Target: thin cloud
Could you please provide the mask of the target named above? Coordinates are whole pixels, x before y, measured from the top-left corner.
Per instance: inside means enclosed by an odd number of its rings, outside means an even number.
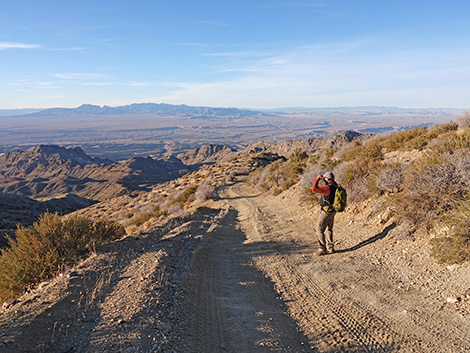
[[[33,44],[22,43],[8,42],[0,42],[0,50],[19,49],[30,49],[37,48],[41,47],[41,45]]]
[[[106,86],[110,86],[114,84],[111,82],[87,82],[80,85],[85,86],[95,86],[99,87]]]
[[[11,86],[22,87],[51,88],[58,88],[57,84],[55,82],[47,81],[34,81],[23,79],[22,79],[15,81],[11,82],[7,82],[4,84]]]
[[[85,86],[95,86],[99,87],[104,86],[118,86],[137,87],[144,87],[151,86],[152,84],[148,82],[134,82],[136,81],[122,83],[118,82],[98,82],[94,81],[96,82],[85,82],[80,85]]]
[[[76,80],[94,80],[107,79],[110,77],[108,76],[103,74],[97,73],[60,73],[53,75],[56,77],[61,79]]]

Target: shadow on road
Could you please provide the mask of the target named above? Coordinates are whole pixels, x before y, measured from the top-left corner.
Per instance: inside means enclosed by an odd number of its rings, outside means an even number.
[[[393,229],[398,225],[394,222],[388,226],[381,232],[369,238],[350,248],[336,251],[336,253],[344,253],[357,250],[365,246],[373,243],[378,240],[385,238],[389,233]]]
[[[244,196],[226,197],[220,197],[219,200],[230,200],[245,199],[249,199],[256,198],[262,195],[261,192],[260,194],[248,196]]]

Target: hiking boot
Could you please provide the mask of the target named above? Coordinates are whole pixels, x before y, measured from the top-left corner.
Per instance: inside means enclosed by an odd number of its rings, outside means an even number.
[[[316,254],[319,256],[327,254],[329,252],[325,249],[319,249]]]
[[[335,251],[334,247],[331,247],[327,249],[327,252],[330,254],[334,253]]]

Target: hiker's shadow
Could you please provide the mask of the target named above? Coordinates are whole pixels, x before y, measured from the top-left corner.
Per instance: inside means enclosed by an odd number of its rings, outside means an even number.
[[[347,249],[340,250],[334,251],[337,253],[344,253],[357,250],[365,246],[373,243],[378,240],[385,238],[391,230],[392,230],[398,225],[394,222],[391,224],[382,230],[383,231],[367,239],[352,247]]]

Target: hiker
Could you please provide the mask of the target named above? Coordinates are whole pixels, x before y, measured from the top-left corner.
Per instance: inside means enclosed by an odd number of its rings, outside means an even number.
[[[320,204],[321,208],[316,229],[319,246],[319,250],[317,251],[317,255],[323,255],[334,252],[333,233],[334,218],[336,214],[335,210],[329,211],[324,210],[325,206],[332,206],[334,200],[335,192],[338,186],[334,179],[334,174],[331,172],[327,172],[322,175],[320,175],[314,180],[312,188],[313,192],[322,194],[320,200]],[[325,180],[326,185],[322,186],[318,186],[319,180]]]

